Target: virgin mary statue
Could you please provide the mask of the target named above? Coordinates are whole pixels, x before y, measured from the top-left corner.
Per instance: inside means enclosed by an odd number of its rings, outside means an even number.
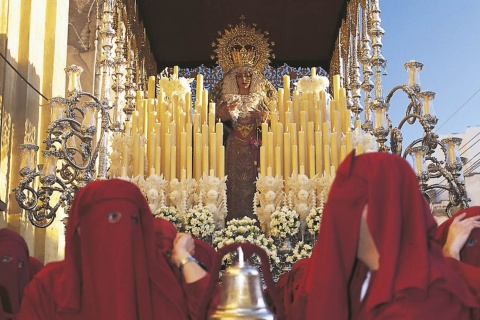
[[[216,50],[217,62],[222,68],[224,78],[215,87],[211,95],[212,102],[216,103],[216,116],[225,124],[226,144],[226,151],[225,164],[227,179],[227,220],[238,219],[245,217],[255,218],[253,211],[253,199],[256,189],[255,183],[259,166],[259,149],[261,145],[261,123],[269,121],[269,109],[277,104],[277,93],[274,87],[263,75],[264,70],[270,60],[270,51],[269,44],[263,33],[244,22],[244,17],[241,17],[241,22],[230,29],[219,39]]]

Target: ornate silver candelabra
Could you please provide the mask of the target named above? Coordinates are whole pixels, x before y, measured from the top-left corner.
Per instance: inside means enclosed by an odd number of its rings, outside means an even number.
[[[45,228],[53,222],[60,207],[67,213],[76,192],[83,186],[95,179],[107,179],[107,145],[110,131],[119,132],[123,130],[124,113],[127,109],[131,113],[133,92],[136,87],[133,77],[134,69],[131,54],[133,50],[132,45],[128,42],[128,59],[124,59],[126,24],[124,3],[113,0],[103,0],[97,33],[97,40],[101,49],[96,66],[96,95],[81,91],[80,76],[83,71],[81,67],[73,66],[65,69],[68,76],[67,98],[60,97],[52,98],[49,104],[52,110],[52,123],[48,126],[43,155],[45,159],[44,164],[35,165],[39,147],[32,144],[25,144],[20,147],[23,155],[20,173],[22,179],[19,186],[13,190],[17,201],[22,209],[25,209],[29,219],[34,226]],[[113,100],[111,94],[113,89],[115,96]],[[125,92],[127,96],[125,104]]]
[[[354,99],[358,94],[359,83],[357,68],[359,60],[363,68],[364,81],[361,86],[365,93],[365,121],[362,126],[365,131],[373,134],[378,144],[378,151],[390,151],[404,157],[411,154],[414,169],[418,177],[421,190],[432,205],[437,190],[446,190],[449,194],[449,200],[446,210],[447,215],[451,216],[451,209],[455,207],[467,207],[470,200],[467,196],[464,179],[462,172],[462,161],[459,155],[460,138],[451,138],[440,140],[433,130],[437,122],[433,107],[434,91],[421,91],[419,79],[419,74],[423,66],[421,62],[411,61],[404,65],[408,73],[408,80],[407,84],[396,86],[383,98],[381,72],[386,66],[386,61],[381,52],[384,31],[380,25],[380,9],[378,0],[371,0],[364,2],[360,2],[362,9],[362,42],[359,51],[353,50],[353,57],[348,57],[352,65]],[[392,96],[398,92],[402,92],[407,96],[409,101],[405,115],[398,125],[394,127],[388,113]],[[405,123],[412,125],[418,122],[424,131],[423,137],[415,140],[407,146],[402,155],[402,129]],[[358,120],[359,107],[352,107],[352,111]],[[370,90],[374,90],[374,96],[372,102],[370,98]],[[370,75],[374,75],[374,84],[370,80]],[[352,47],[357,48],[356,39]],[[360,36],[355,32],[355,39]],[[370,38],[372,51],[370,55]],[[359,13],[355,13],[355,17],[359,17]],[[355,105],[359,105],[357,97]],[[361,57],[357,61],[357,54]],[[386,144],[390,140],[390,147]]]
[[[110,121],[109,112],[111,104],[101,102],[92,94],[81,91],[80,82],[81,67],[73,66],[65,69],[69,77],[68,98],[57,97],[50,100],[53,122],[48,126],[43,155],[45,160],[44,164],[35,165],[39,147],[31,144],[25,144],[21,146],[22,156],[22,163],[20,171],[22,178],[19,186],[13,189],[16,198],[21,208],[26,210],[27,216],[33,225],[44,228],[48,226],[53,222],[60,207],[68,211],[76,191],[95,178],[106,178],[106,161],[99,161],[98,175],[95,176],[96,162],[99,155],[100,148],[104,145],[105,135],[109,130]],[[98,126],[98,113],[101,117],[100,126]]]

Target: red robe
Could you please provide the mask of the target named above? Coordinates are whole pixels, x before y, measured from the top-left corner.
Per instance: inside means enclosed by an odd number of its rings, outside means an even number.
[[[61,319],[91,319],[102,320],[113,319],[138,320],[169,319],[196,319],[188,311],[194,309],[196,301],[202,296],[204,286],[209,281],[207,277],[185,287],[178,280],[169,267],[169,260],[157,255],[153,225],[153,217],[144,197],[135,185],[122,180],[113,179],[92,182],[80,190],[73,201],[68,220],[66,236],[65,260],[48,264],[27,286],[18,319],[52,320]]]
[[[24,289],[35,273],[42,268],[43,264],[39,260],[29,256],[29,252],[28,247],[24,239],[17,233],[6,228],[0,229],[0,320],[6,319],[10,319],[11,316],[16,315],[19,311]]]
[[[411,167],[403,158],[387,153],[368,153],[355,157],[352,152],[339,168],[323,213],[318,242],[314,249],[303,280],[297,292],[292,306],[295,310],[293,319],[469,319],[473,309],[478,308],[476,301],[443,256],[441,249],[433,240],[436,225],[428,206],[418,187],[418,181]],[[368,270],[365,264],[356,257],[362,211],[368,203],[367,225],[379,254],[379,269],[370,273],[371,277],[365,297],[361,301],[360,292]]]

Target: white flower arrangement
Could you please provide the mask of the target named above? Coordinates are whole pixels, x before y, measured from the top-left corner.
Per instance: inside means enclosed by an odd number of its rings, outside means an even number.
[[[302,77],[299,81],[295,83],[296,89],[297,90],[301,93],[315,92],[324,91],[329,87],[329,81],[327,77],[323,76],[316,75],[312,77],[308,76],[306,76]]]
[[[361,145],[363,149],[363,152],[373,152],[377,151],[378,147],[378,145],[375,136],[369,133],[361,133],[359,129],[358,131],[357,129],[354,131],[352,144],[354,148],[358,146],[359,145]]]
[[[268,176],[262,176],[260,173],[257,178],[256,185],[257,190],[254,196],[253,206],[254,212],[257,216],[260,222],[266,229],[267,235],[270,233],[269,228],[270,227],[271,215],[274,211],[281,207],[284,202],[285,197],[285,193],[283,189],[283,180],[277,175],[276,177]]]
[[[149,187],[143,175],[137,175],[136,177],[132,177],[130,180],[131,182],[137,186],[145,197],[147,197],[147,195]]]
[[[226,182],[227,176],[220,178],[204,174],[198,183],[198,204],[202,205],[208,208],[213,215],[215,222],[216,227],[219,229],[223,228],[226,215],[227,215],[227,203]]]
[[[307,228],[310,234],[314,236],[318,235],[320,227],[322,214],[323,212],[323,205],[322,207],[318,207],[311,210],[309,215],[306,217]]]
[[[179,218],[183,222],[188,209],[193,207],[196,203],[196,197],[197,183],[195,179],[185,179],[180,182],[177,178],[173,178],[169,183],[167,195],[167,201],[170,206],[173,206],[177,209]]]
[[[174,224],[178,231],[180,229],[182,225],[180,219],[179,221],[178,213],[177,209],[174,207],[161,206],[163,207],[158,208],[154,213],[154,217],[158,218],[162,218]]]
[[[166,207],[166,191],[168,186],[168,182],[164,179],[163,174],[159,176],[155,174],[148,177],[144,182],[145,194],[148,202],[151,208],[152,212],[156,212],[157,208]],[[136,179],[137,181],[140,179]]]
[[[227,222],[226,227],[223,229],[216,231],[214,237],[213,246],[218,249],[229,244],[247,242],[257,245],[265,250],[270,259],[271,267],[278,265],[280,261],[277,255],[277,249],[272,238],[266,237],[265,235],[257,225],[255,220],[247,217],[240,219],[233,219]],[[226,258],[227,263],[231,263],[233,258],[229,255]]]
[[[313,247],[308,244],[307,244],[302,241],[299,241],[294,248],[292,253],[286,257],[286,262],[287,262],[293,265],[293,264],[299,260],[310,257]]]
[[[185,231],[199,238],[206,238],[212,235],[215,229],[214,218],[212,213],[205,206],[197,205],[190,209],[189,209],[185,215],[184,220]]]
[[[304,174],[293,174],[287,181],[287,187],[289,191],[287,199],[287,205],[295,210],[299,216],[301,225],[301,231],[303,235],[306,228],[306,219],[311,209],[316,207],[316,188],[315,188],[318,178],[317,174],[311,179]]]
[[[184,97],[187,92],[191,92],[191,88],[190,84],[195,79],[191,78],[178,77],[173,74],[169,76],[165,69],[161,74],[159,82],[159,86],[161,91],[165,92],[165,99],[168,101],[172,99],[175,94],[179,96],[180,98]]]
[[[270,231],[272,236],[282,239],[291,236],[295,235],[298,233],[300,225],[300,220],[298,215],[296,211],[284,205],[280,210],[276,210],[271,216],[270,227]]]
[[[332,180],[328,177],[323,176],[315,180],[316,196],[316,200],[317,206],[312,208],[307,219],[307,227],[310,234],[314,235],[318,234],[321,221],[321,216],[330,191]]]

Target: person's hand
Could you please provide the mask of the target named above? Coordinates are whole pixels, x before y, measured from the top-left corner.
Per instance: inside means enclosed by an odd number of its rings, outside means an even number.
[[[195,246],[193,238],[190,234],[182,233],[177,233],[176,237],[173,244],[172,260],[174,264],[178,267],[183,259],[193,255],[195,251]]]
[[[263,120],[263,113],[261,111],[255,110],[253,110],[249,112],[251,118],[252,118],[256,120],[256,124],[259,125]]]
[[[249,112],[251,117],[257,119],[262,119],[263,117],[263,113],[261,111],[255,110],[253,110]]]
[[[240,100],[236,100],[230,103],[227,103],[227,101],[223,101],[219,104],[218,108],[223,110],[227,110],[229,112],[233,110],[239,106],[241,102]]]
[[[465,244],[472,230],[476,228],[480,227],[480,216],[475,216],[465,219],[466,213],[463,213],[454,218],[449,228],[448,233],[447,239],[443,248],[443,252],[446,257],[456,258],[454,259],[460,260],[460,251]]]
[[[217,107],[217,116],[224,121],[231,120],[232,118],[230,112],[234,110],[239,106],[241,102],[238,100],[235,101],[229,104],[225,101],[222,101]]]

